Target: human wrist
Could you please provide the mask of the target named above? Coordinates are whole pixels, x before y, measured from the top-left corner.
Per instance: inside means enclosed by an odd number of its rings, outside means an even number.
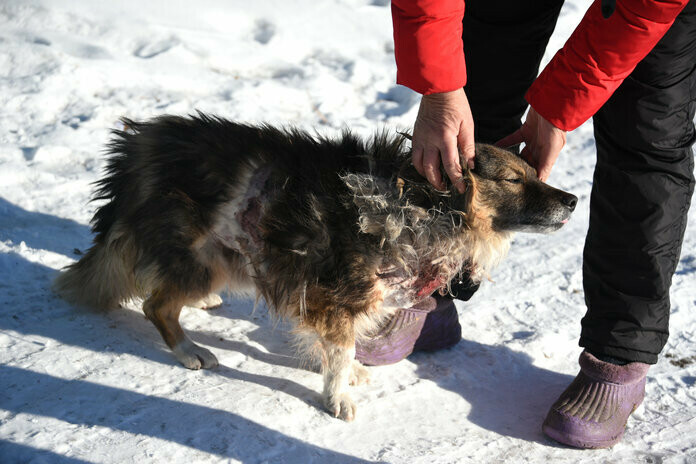
[[[423,96],[422,98],[427,101],[436,103],[437,102],[445,102],[452,101],[456,99],[461,96],[464,92],[463,88],[459,88],[454,90],[445,92],[431,93]]]

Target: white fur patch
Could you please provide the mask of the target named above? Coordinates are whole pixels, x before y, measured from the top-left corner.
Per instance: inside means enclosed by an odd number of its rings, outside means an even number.
[[[346,348],[324,341],[323,345],[324,347],[326,363],[323,367],[324,381],[324,401],[327,408],[333,415],[347,421],[352,421],[355,416],[357,408],[350,396],[346,391],[349,385],[350,377],[352,373],[352,365],[355,355],[355,348]]]
[[[218,361],[211,351],[193,343],[190,339],[186,338],[172,349],[172,352],[182,365],[190,369],[197,370],[201,368],[212,368],[218,366]]]
[[[207,309],[213,308],[221,305],[223,302],[222,298],[216,293],[212,293],[205,297],[194,303],[189,305],[194,308]]]

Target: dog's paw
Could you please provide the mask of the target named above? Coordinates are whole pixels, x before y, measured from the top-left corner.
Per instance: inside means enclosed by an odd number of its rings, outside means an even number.
[[[222,298],[216,293],[212,293],[207,296],[190,305],[191,307],[196,308],[203,309],[205,310],[215,308],[220,306],[223,302]]]
[[[349,384],[355,386],[363,384],[370,384],[370,374],[369,370],[358,361],[354,359],[351,366],[351,372],[349,378]]]
[[[178,361],[187,368],[197,370],[202,368],[207,369],[214,368],[219,364],[217,359],[213,353],[207,349],[195,344],[189,340],[185,340],[172,350]]]
[[[336,417],[349,422],[355,418],[357,407],[353,401],[347,393],[344,393],[339,395],[327,397],[325,401],[327,409]]]

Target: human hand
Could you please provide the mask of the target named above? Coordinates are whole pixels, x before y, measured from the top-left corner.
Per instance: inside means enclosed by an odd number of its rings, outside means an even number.
[[[461,164],[463,161],[470,168],[474,167],[475,148],[473,119],[467,98],[463,88],[450,92],[432,94],[423,96],[414,128],[412,140],[412,162],[417,171],[422,175],[437,189],[444,190],[445,186],[440,171],[441,162],[453,185],[463,194],[464,189]]]
[[[566,131],[558,128],[537,113],[534,108],[530,107],[526,119],[521,128],[496,143],[497,146],[506,147],[517,145],[524,142],[525,146],[520,155],[533,167],[537,170],[537,175],[540,180],[545,182],[548,178],[561,150],[566,142]]]

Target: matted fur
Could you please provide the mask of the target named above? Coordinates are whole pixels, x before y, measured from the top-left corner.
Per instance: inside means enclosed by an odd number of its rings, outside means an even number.
[[[313,136],[295,129],[248,126],[201,114],[188,118],[164,116],[145,123],[123,120],[127,130],[114,132],[105,177],[97,183],[95,199],[106,201],[93,216],[94,245],[79,262],[69,266],[55,281],[55,290],[72,303],[108,309],[136,296],[145,299],[143,309],[181,363],[190,368],[213,367],[218,363],[212,353],[189,340],[177,322],[182,306],[210,300],[207,295],[225,289],[264,298],[275,314],[292,320],[308,352],[315,351],[323,366],[326,408],[347,421],[354,417],[355,407],[346,391],[347,382],[365,378],[365,369],[353,360],[356,338],[368,335],[400,307],[409,307],[438,289],[446,293],[450,280],[463,271],[479,282],[507,251],[512,230],[550,231],[561,226],[571,214],[570,195],[539,183],[532,169],[517,157],[491,146],[477,145],[477,168],[462,177],[465,193],[435,190],[413,169],[403,136],[379,134],[366,142],[347,132],[335,139]]]

